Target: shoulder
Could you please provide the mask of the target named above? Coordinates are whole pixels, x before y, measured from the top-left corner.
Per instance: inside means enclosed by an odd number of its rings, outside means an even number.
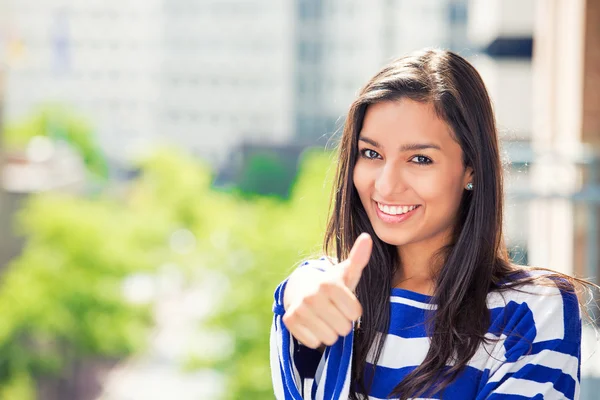
[[[556,340],[578,343],[581,339],[581,322],[579,302],[573,286],[568,279],[544,270],[522,270],[511,280],[497,290],[490,292],[487,299],[488,307],[491,311],[492,327],[506,335],[516,332],[534,343]],[[519,280],[525,283],[518,284]]]

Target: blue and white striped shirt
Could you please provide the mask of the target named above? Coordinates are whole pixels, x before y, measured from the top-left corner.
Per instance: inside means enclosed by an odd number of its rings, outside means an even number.
[[[515,400],[520,399],[579,399],[581,347],[581,318],[576,294],[563,292],[554,286],[527,284],[516,290],[512,289],[502,292],[491,292],[486,299],[491,315],[491,324],[486,335],[492,341],[482,344],[465,369],[442,393],[444,400],[465,399]],[[287,278],[275,290],[274,317],[271,329],[270,358],[274,392],[278,400],[299,399],[324,400],[347,399],[350,385],[353,332],[327,347],[323,353],[301,345],[289,332],[282,321],[284,313],[283,296]],[[422,363],[429,349],[429,340],[425,328],[425,321],[436,309],[429,296],[393,287],[390,298],[390,325],[381,355],[376,365],[373,382],[369,395],[370,400],[386,399],[391,390],[409,373]],[[305,262],[301,267],[326,268],[324,259]],[[374,345],[366,360],[372,364]],[[371,372],[368,364],[365,373]]]

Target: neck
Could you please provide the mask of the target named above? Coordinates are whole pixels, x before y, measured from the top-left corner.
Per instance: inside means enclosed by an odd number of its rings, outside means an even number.
[[[441,267],[441,260],[435,258],[436,253],[449,242],[449,238],[445,238],[435,239],[402,245],[397,247],[400,263],[399,268],[395,271],[394,280],[392,283],[393,287],[401,288],[431,295],[433,293],[435,286],[434,278]]]

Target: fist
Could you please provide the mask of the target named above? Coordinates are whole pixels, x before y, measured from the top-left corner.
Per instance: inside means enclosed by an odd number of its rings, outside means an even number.
[[[356,240],[347,259],[330,268],[326,271],[315,274],[311,274],[310,278],[300,282],[296,281],[295,291],[283,317],[283,321],[292,335],[305,346],[316,349],[323,345],[329,346],[334,344],[340,336],[345,336],[352,331],[352,322],[357,320],[362,314],[362,308],[354,292],[363,272],[370,258],[372,249],[372,238],[364,232]],[[294,276],[288,282],[288,288]]]

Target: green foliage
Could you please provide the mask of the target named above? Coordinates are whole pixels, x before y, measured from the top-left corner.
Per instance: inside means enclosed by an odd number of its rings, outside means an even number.
[[[251,156],[247,164],[243,169],[239,182],[239,189],[244,193],[248,194],[271,195],[276,195],[282,198],[288,198],[290,193],[291,186],[296,173],[296,159],[284,159],[284,156],[273,151],[268,151],[264,150]]]
[[[133,186],[131,200],[137,212],[148,213],[149,217],[159,214],[161,220],[168,221],[172,224],[189,228],[204,226],[208,206],[216,206],[222,199],[217,200],[218,195],[212,193],[210,186],[212,178],[209,168],[175,149],[163,149],[151,157],[140,162],[140,166],[144,172],[141,177]]]
[[[104,156],[96,144],[91,126],[83,119],[74,115],[71,111],[57,105],[45,105],[30,116],[20,121],[8,123],[4,130],[3,137],[3,146],[9,149],[24,149],[32,138],[36,136],[47,136],[55,140],[61,140],[70,144],[81,156],[88,170],[96,177],[107,178],[108,174],[108,167]]]
[[[0,389],[0,394],[2,399],[19,400],[33,400],[37,397],[34,388],[34,383],[32,380],[30,375],[24,372],[15,374],[14,379],[5,383]]]
[[[97,357],[122,358],[141,350],[152,323],[148,307],[135,306],[124,301],[121,290],[123,279],[129,275],[145,271],[151,273],[165,263],[178,266],[190,276],[198,276],[198,270],[207,270],[225,275],[230,285],[222,289],[226,301],[217,308],[203,328],[225,333],[233,338],[231,351],[225,357],[209,359],[200,354],[191,354],[186,363],[188,369],[207,367],[221,371],[228,380],[227,399],[272,399],[268,341],[272,314],[272,294],[275,287],[300,260],[319,253],[330,196],[330,184],[323,183],[331,166],[330,155],[317,150],[304,153],[299,174],[289,199],[285,201],[278,197],[248,197],[234,193],[221,193],[210,188],[212,177],[208,168],[180,152],[165,150],[140,163],[142,175],[126,189],[90,199],[48,193],[33,196],[23,209],[18,219],[20,232],[28,238],[23,253],[6,267],[0,285],[0,399],[34,400],[33,383],[38,377],[61,373],[72,361]],[[185,251],[173,251],[169,243],[173,232],[186,229],[195,236],[195,246]]]
[[[191,355],[186,367],[191,368],[211,367],[219,370],[228,378],[227,399],[264,399],[273,397],[269,367],[269,336],[272,317],[272,294],[277,284],[285,278],[299,261],[312,255],[320,254],[330,195],[330,184],[326,182],[327,172],[331,169],[330,155],[321,151],[309,151],[303,157],[299,175],[289,201],[285,202],[275,198],[242,199],[227,211],[228,219],[223,221],[219,212],[206,215],[214,221],[208,224],[228,236],[227,246],[212,250],[221,254],[219,261],[211,266],[226,275],[230,283],[229,288],[224,295],[228,301],[215,311],[205,328],[228,332],[234,339],[234,347],[231,354],[223,359],[206,359],[200,354]]]
[[[0,399],[28,400],[35,398],[34,381],[41,376],[59,376],[73,362],[95,357],[119,359],[143,350],[152,322],[149,306],[132,305],[123,297],[123,281],[127,276],[138,273],[153,273],[160,265],[177,259],[167,244],[173,230],[185,224],[197,223],[193,210],[199,195],[209,190],[209,177],[201,168],[177,154],[164,152],[144,163],[142,177],[120,199],[106,195],[87,199],[64,194],[46,193],[32,196],[19,213],[17,220],[18,231],[26,237],[26,244],[21,255],[5,267],[0,286]]]
[[[140,349],[151,321],[148,308],[129,305],[122,296],[122,279],[133,272],[152,270],[155,266],[155,254],[150,250],[163,240],[151,229],[147,229],[143,220],[123,206],[107,200],[89,200],[54,194],[44,194],[31,198],[19,216],[20,231],[27,236],[27,242],[22,254],[8,265],[0,286],[0,315],[3,322],[0,326],[0,388],[24,391],[25,384],[40,375],[57,374],[72,361],[89,356],[122,357]],[[8,396],[5,392],[0,398],[21,398]]]

